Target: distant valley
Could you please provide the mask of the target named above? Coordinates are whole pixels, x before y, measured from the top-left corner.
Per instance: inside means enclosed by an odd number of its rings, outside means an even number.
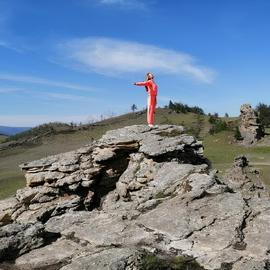
[[[12,127],[4,126],[0,126],[0,135],[11,136],[24,131],[31,129],[30,127]]]

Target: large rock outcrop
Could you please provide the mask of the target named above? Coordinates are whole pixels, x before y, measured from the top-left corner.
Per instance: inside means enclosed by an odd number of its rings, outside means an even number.
[[[240,109],[240,122],[239,129],[241,136],[243,139],[243,144],[246,145],[250,145],[256,142],[264,136],[264,133],[262,125],[260,124],[258,116],[256,112],[252,109],[251,105],[247,104],[243,104]]]
[[[243,157],[238,157],[232,168],[223,179],[218,179],[213,171],[209,168],[207,159],[203,157],[203,144],[191,136],[185,135],[183,127],[166,125],[151,129],[143,125],[128,127],[107,132],[101,139],[76,151],[63,154],[24,164],[20,167],[25,171],[27,187],[18,191],[15,197],[0,202],[0,260],[5,261],[0,264],[0,269],[59,269],[63,270],[90,269],[141,270],[147,264],[148,269],[156,269],[155,262],[161,267],[164,258],[168,263],[162,269],[171,269],[168,262],[172,262],[174,266],[183,262],[183,257],[192,269],[230,269],[235,270],[270,269],[270,234],[268,230],[270,223],[269,195],[266,189],[256,176],[248,173],[248,161]],[[28,236],[32,230],[33,238]],[[152,262],[153,268],[148,267]]]

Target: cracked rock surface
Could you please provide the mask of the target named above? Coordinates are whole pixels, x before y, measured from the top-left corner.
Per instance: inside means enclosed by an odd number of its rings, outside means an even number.
[[[164,125],[151,129],[143,125],[135,125],[107,132],[101,139],[78,150],[46,158],[20,165],[26,176],[26,187],[17,191],[15,197],[0,201],[0,269],[46,269],[53,270],[90,269],[141,270],[144,252],[160,256],[174,257],[183,256],[194,259],[204,269],[215,270],[230,269],[235,270],[270,269],[270,203],[268,191],[256,175],[249,174],[248,162],[244,156],[237,157],[232,167],[221,180],[210,169],[208,160],[204,158],[202,143],[191,136],[184,134],[184,128],[180,126]]]

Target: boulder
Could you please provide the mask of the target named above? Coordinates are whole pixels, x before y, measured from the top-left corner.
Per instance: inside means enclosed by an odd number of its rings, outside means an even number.
[[[250,145],[255,143],[259,140],[264,136],[264,131],[262,126],[259,120],[259,118],[256,112],[252,109],[251,105],[247,104],[243,104],[240,109],[240,122],[239,129],[241,136],[243,139],[243,144],[246,145]]]
[[[29,224],[12,223],[4,226],[0,228],[0,262],[4,260],[10,260],[31,250],[39,247],[45,244],[46,238],[50,238],[53,234],[47,235],[44,229],[44,227],[41,223]]]

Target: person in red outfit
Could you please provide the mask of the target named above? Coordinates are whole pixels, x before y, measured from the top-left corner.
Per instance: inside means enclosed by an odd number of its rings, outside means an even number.
[[[154,126],[155,111],[157,102],[157,97],[158,87],[156,83],[154,81],[154,75],[151,73],[147,73],[146,76],[146,81],[142,82],[135,82],[134,85],[141,86],[145,86],[146,90],[148,93],[148,97],[147,116],[147,120],[149,128]]]

